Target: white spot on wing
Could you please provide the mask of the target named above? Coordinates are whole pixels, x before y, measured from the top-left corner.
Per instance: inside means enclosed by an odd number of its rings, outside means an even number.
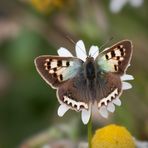
[[[98,108],[99,108],[103,105],[101,104],[105,104],[107,107],[108,101],[110,102],[113,100],[110,98],[114,97],[113,98],[117,97],[115,96],[118,95],[118,89],[117,88],[105,98],[101,99],[101,100],[98,104]]]
[[[47,62],[43,65],[46,67],[47,66]]]
[[[115,51],[115,56],[121,56],[121,54],[120,50],[115,50],[114,53]]]
[[[122,57],[121,56],[119,60],[122,61],[125,59]]]
[[[112,58],[110,51],[108,54],[107,52],[108,58],[108,59]]]
[[[62,66],[66,66],[67,61],[62,60],[64,61],[62,61]]]
[[[51,65],[50,63],[51,69],[57,67],[57,60],[55,60],[51,61]]]
[[[65,69],[66,71],[66,67],[59,67],[57,71],[56,72],[57,75],[59,75],[63,73],[64,71]]]
[[[45,69],[45,70],[49,70],[46,66]]]
[[[123,45],[120,45],[120,48],[123,48]]]
[[[84,109],[88,109],[88,105],[86,103],[82,102],[78,102],[69,98],[70,97],[64,96],[64,103],[67,103],[65,104],[70,105],[71,104],[73,108],[77,110],[78,111],[80,111],[81,108],[79,107],[82,106],[84,107]],[[76,105],[76,109],[75,107]]]
[[[47,59],[44,61],[48,62],[51,60]]]
[[[54,72],[54,70],[50,69],[49,72],[51,74],[55,73]]]

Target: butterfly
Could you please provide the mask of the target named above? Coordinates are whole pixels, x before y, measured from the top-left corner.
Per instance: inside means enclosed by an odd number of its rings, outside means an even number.
[[[57,90],[57,97],[59,102],[66,105],[73,110],[78,111],[84,110],[89,110],[90,104],[97,104],[98,110],[102,106],[106,106],[112,101],[118,97],[122,94],[122,83],[120,77],[124,75],[128,67],[131,60],[133,50],[133,46],[131,41],[127,40],[123,40],[108,48],[103,51],[95,58],[92,56],[87,56],[85,61],[82,60],[76,57],[62,57],[50,55],[44,55],[40,56],[35,59],[35,65],[38,72],[43,79],[53,88]]]

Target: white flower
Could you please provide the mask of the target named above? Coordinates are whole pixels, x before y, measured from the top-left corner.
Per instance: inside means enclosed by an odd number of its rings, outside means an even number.
[[[108,112],[114,112],[115,110],[115,105],[120,106],[121,104],[121,100],[118,98],[116,98],[106,106],[101,106],[99,110],[100,115],[107,119],[108,115]],[[86,51],[85,46],[82,40],[81,40],[77,42],[75,48],[76,52],[76,56],[84,61],[86,61],[87,54]],[[132,88],[132,86],[129,82],[123,82],[127,80],[132,80],[134,79],[132,75],[128,75],[126,74],[122,76],[121,77],[122,85],[122,89],[125,90]],[[90,118],[91,114],[91,104],[89,107],[89,110],[83,109],[81,115],[82,120],[84,124],[87,124]],[[71,108],[65,104],[61,104],[58,109],[58,115],[61,117]],[[73,57],[73,55],[66,49],[62,47],[58,50],[59,57],[60,56],[69,57]],[[94,46],[91,46],[89,51],[89,55],[94,57],[95,58],[97,57],[99,53],[99,49],[98,47],[93,45]]]
[[[120,12],[123,7],[128,3],[132,5],[134,7],[138,7],[142,5],[144,0],[111,0],[110,5],[110,9],[113,13],[117,13]]]

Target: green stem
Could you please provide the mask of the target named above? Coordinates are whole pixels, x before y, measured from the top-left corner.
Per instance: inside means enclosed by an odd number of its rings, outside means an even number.
[[[92,119],[91,116],[87,126],[88,128],[88,145],[89,147],[87,148],[92,148],[91,144],[92,136]]]

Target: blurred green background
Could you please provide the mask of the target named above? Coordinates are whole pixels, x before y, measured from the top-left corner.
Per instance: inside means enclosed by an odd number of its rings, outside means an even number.
[[[116,107],[115,113],[110,115],[108,121],[99,117],[94,116],[94,129],[101,127],[110,123],[115,123],[126,126],[134,137],[143,140],[148,140],[148,64],[147,66],[148,58],[148,1],[145,0],[141,5],[137,6],[132,5],[129,0],[120,10],[114,11],[116,7],[111,9],[110,6],[113,1],[109,0],[35,0],[15,0],[11,1],[7,0],[1,0],[0,3],[0,147],[5,148],[9,148],[18,147],[28,139],[32,137],[36,137],[36,134],[45,133],[55,125],[63,123],[68,127],[72,128],[68,135],[73,139],[85,139],[87,135],[86,126],[83,125],[80,119],[80,114],[70,110],[62,119],[57,116],[57,109],[59,105],[56,96],[55,90],[51,89],[41,78],[35,69],[34,62],[34,58],[43,54],[57,54],[56,50],[61,47],[65,47],[74,53],[74,45],[65,37],[69,35],[75,42],[82,38],[88,50],[92,44],[100,46],[111,37],[115,37],[107,46],[111,45],[116,42],[124,39],[128,39],[132,40],[134,47],[134,51],[131,66],[128,70],[127,74],[131,74],[136,78],[132,82],[133,88],[123,93],[122,97],[122,107]]]

